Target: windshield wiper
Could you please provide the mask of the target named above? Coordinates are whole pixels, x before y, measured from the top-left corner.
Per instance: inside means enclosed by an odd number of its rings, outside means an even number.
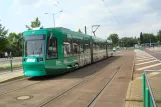
[[[33,51],[32,49],[33,53],[32,51],[33,57],[35,54],[34,49],[35,43],[36,42],[32,42],[32,47]],[[33,44],[34,44],[34,45],[33,46]]]
[[[37,55],[38,53],[39,57],[42,52],[42,44],[35,44],[36,52]]]
[[[42,52],[42,43],[39,49],[39,57]]]

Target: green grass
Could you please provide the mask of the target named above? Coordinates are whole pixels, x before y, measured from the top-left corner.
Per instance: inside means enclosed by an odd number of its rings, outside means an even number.
[[[5,70],[10,70],[10,65],[3,65],[5,66],[0,66],[0,71]],[[23,67],[22,66],[22,64],[14,64],[16,65],[12,65],[13,70],[15,68]]]

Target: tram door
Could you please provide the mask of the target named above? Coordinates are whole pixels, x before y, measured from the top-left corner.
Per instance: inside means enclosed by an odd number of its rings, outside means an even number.
[[[82,43],[80,43],[80,51],[79,62],[79,66],[81,66],[85,65],[85,61],[84,52],[84,47]]]

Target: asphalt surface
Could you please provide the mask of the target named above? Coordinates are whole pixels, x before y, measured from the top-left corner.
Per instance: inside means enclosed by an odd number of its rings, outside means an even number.
[[[153,51],[147,50],[149,49],[144,49],[144,51],[148,53],[154,57],[161,61],[161,52]]]
[[[52,102],[44,106],[59,107],[86,107],[97,94],[100,90],[110,79],[119,68],[120,70],[116,75],[114,79],[104,91],[102,95],[96,101],[93,106],[98,107],[102,107],[106,106],[113,107],[124,107],[124,103],[128,85],[130,80],[131,80],[132,70],[133,66],[134,54],[132,51],[126,52],[128,51],[124,51],[118,56],[112,57],[94,64],[88,66],[66,74],[60,75],[62,76],[43,77],[39,77],[26,79],[14,82],[13,83],[3,84],[0,85],[0,107],[34,107],[39,106],[44,103],[57,96],[64,92],[60,97],[53,100]],[[84,81],[82,83],[70,90],[71,91],[65,92],[65,91],[69,89],[77,84],[82,81]],[[124,65],[122,64],[127,63]]]

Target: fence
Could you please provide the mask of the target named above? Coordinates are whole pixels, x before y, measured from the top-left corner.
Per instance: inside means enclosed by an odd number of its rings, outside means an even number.
[[[145,70],[143,74],[142,75],[142,81],[143,95],[143,107],[157,107],[156,101],[153,93],[152,90],[151,86],[148,79],[147,74],[149,72],[161,72],[161,70]]]
[[[0,72],[5,71],[3,72],[7,71],[11,71],[11,72],[18,69],[22,69],[22,64],[21,57],[16,57],[12,59],[8,58],[9,59],[1,58],[0,59]]]

